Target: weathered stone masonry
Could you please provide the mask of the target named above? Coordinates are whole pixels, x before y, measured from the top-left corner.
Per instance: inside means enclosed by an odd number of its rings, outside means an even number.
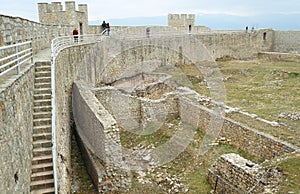
[[[0,88],[0,191],[6,193],[30,193],[30,188],[31,164],[32,158],[33,108],[33,100],[34,80],[35,70],[33,65],[24,70],[21,75],[14,77],[15,81],[4,88]]]
[[[29,41],[33,40],[33,46],[34,54],[43,49],[49,48],[51,44],[51,40],[59,36],[63,36],[70,35],[73,29],[73,27],[69,25],[47,25],[31,21],[23,18],[0,15],[0,46],[10,45],[12,44]]]
[[[6,176],[0,176],[0,190],[9,193],[16,193],[29,192],[30,183],[32,144],[32,123],[34,72],[33,65],[23,72],[20,76],[11,78],[15,80],[0,91],[0,162],[1,166],[0,170],[0,174]],[[71,108],[71,92],[72,84],[78,72],[79,61],[81,61],[92,45],[65,48],[58,56],[56,60],[56,101],[57,113],[56,117],[59,189],[59,193],[68,193],[70,190],[70,139],[72,119]],[[213,31],[200,34],[193,35],[205,45],[209,50],[214,58],[220,58],[226,56],[230,56],[234,58],[251,58],[256,56],[257,52],[264,51],[290,52],[299,53],[299,31],[283,31],[261,30],[254,33],[248,34],[242,31],[236,32],[217,32]],[[47,25],[27,20],[22,18],[0,15],[0,46],[8,45],[29,40],[33,40],[33,48],[35,53],[45,48],[49,48],[52,39],[61,36],[70,35],[74,26],[68,25]],[[294,148],[268,136],[261,134],[242,126],[228,120],[227,123],[228,132],[236,133],[240,131],[253,138],[253,145],[263,143],[264,147],[259,149],[245,144],[240,145],[245,148],[249,146],[249,150],[262,158],[271,158],[282,153],[291,152]],[[83,33],[94,33],[100,30],[99,26],[86,27],[84,22],[87,15],[82,14],[83,12],[87,13],[86,8],[83,4],[79,9],[80,14],[83,19],[75,22],[75,26],[83,22]],[[236,138],[224,132],[224,136],[232,141]],[[62,9],[59,4],[53,2],[54,9]],[[77,13],[72,3],[67,9]],[[88,79],[96,80],[96,74],[89,76],[86,75]],[[203,122],[208,121],[207,113],[204,113]],[[172,55],[177,59],[178,55],[174,52]],[[128,27],[121,27],[118,29],[127,29],[130,31]],[[140,27],[139,31],[143,32],[146,30]],[[206,32],[210,29],[203,28]],[[186,32],[186,26],[182,31]],[[130,62],[130,58],[125,61]],[[234,143],[239,145],[239,141]],[[133,55],[131,59],[136,58]]]
[[[61,51],[56,58],[55,63],[55,79],[56,89],[55,87],[56,99],[55,103],[56,109],[56,134],[57,146],[56,144],[57,153],[59,188],[59,193],[68,193],[70,190],[71,156],[71,127],[74,121],[73,120],[71,103],[71,99],[72,85],[76,77],[79,70],[79,65],[94,44],[89,44],[87,45],[75,46],[69,47]]]

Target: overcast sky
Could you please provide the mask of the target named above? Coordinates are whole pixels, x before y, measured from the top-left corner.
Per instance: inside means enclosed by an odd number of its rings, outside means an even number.
[[[169,13],[191,13],[195,14],[208,13],[221,13],[244,16],[251,15],[251,16],[266,13],[300,13],[300,0],[146,0],[100,0],[77,0],[75,4],[88,4],[89,20],[97,20],[121,18],[159,16],[166,15]],[[37,3],[43,2],[50,3],[53,1],[29,0],[0,0],[0,14],[12,16],[17,16],[34,21],[38,21],[38,12]],[[53,0],[54,3],[60,0]]]

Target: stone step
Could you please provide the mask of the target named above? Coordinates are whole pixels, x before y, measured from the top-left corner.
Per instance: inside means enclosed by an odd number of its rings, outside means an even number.
[[[47,180],[31,181],[31,182],[30,186],[31,190],[43,189],[50,188],[54,187],[54,179],[47,179]]]
[[[38,148],[33,148],[33,157],[37,157],[41,156],[50,155],[52,154],[52,147],[42,147]]]
[[[40,163],[33,165],[32,166],[32,174],[35,173],[47,171],[49,171],[53,170],[53,162],[48,162],[50,163]]]
[[[33,115],[33,119],[49,118],[51,118],[52,114],[50,111],[46,111],[48,112],[34,112]]]
[[[40,126],[51,125],[52,119],[50,118],[43,118],[39,119],[35,119],[34,118],[33,123],[34,128],[36,126]]]
[[[52,154],[48,154],[50,155],[46,155],[33,157],[32,161],[32,165],[36,165],[46,163],[52,163],[53,159],[52,161]]]
[[[51,99],[43,99],[41,100],[34,100],[34,106],[49,106],[50,105],[51,107]]]
[[[48,188],[36,190],[31,191],[30,194],[54,194],[55,190],[55,188],[53,187],[49,187],[51,188]]]
[[[46,88],[49,89],[50,88],[51,90],[51,82],[38,83],[34,82],[36,83],[34,85],[35,89],[45,88],[46,90]]]
[[[51,93],[51,88],[41,88],[37,89],[34,89],[34,95],[45,94],[51,94],[52,92]]]
[[[42,66],[37,66],[35,69],[36,72],[42,72],[47,71],[51,71],[51,66],[44,65]]]
[[[52,150],[52,140],[42,139],[41,140],[37,140],[33,142],[33,146],[34,150],[38,148],[51,148]]]
[[[52,133],[50,132],[48,133],[47,132],[43,133],[33,134],[33,141],[35,141],[43,139],[51,140],[52,138]]]
[[[41,72],[36,72],[35,74],[35,78],[46,77],[50,77],[51,76],[51,72],[49,71],[44,71],[46,72],[43,71]]]
[[[49,170],[51,171],[44,171],[40,172],[32,173],[31,177],[31,181],[37,181],[42,180],[53,179],[53,170]]]
[[[36,67],[47,66],[51,67],[51,62],[49,61],[39,61],[35,63],[35,65]]]
[[[47,133],[51,133],[52,130],[52,126],[50,125],[44,125],[42,126],[34,126],[33,128],[33,132],[34,134],[38,134],[40,133],[42,134]]]
[[[38,107],[34,107],[34,112],[51,112],[52,108],[52,106],[36,106]]]
[[[39,78],[35,78],[35,83],[51,83],[51,77],[37,77]]]
[[[43,100],[47,99],[50,99],[51,101],[51,94],[35,94],[34,96],[34,100],[40,100],[45,99]]]

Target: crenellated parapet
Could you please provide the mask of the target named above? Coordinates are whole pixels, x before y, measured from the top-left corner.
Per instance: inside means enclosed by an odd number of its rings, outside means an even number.
[[[168,17],[168,26],[175,27],[189,27],[189,26],[193,27],[195,23],[195,14],[169,14]]]
[[[88,30],[88,11],[87,4],[78,4],[78,9],[77,11],[75,1],[66,1],[64,7],[61,2],[43,3],[38,3],[39,19],[40,23],[44,24],[53,25],[71,25],[72,27],[76,27],[79,30],[80,34],[85,34]]]

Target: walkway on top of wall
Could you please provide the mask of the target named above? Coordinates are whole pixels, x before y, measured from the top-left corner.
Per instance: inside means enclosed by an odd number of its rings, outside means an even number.
[[[51,59],[51,47],[44,49],[35,54],[34,55],[34,62],[33,64],[29,64],[21,66],[21,74],[19,75],[17,75],[13,70],[12,72],[0,77],[0,91],[6,88],[12,84],[13,84],[13,82],[21,76],[24,74],[22,72],[24,72],[34,64],[37,62],[42,62],[49,61],[50,63]]]
[[[51,61],[51,48],[49,48],[51,47],[47,48],[43,50],[42,50],[36,54],[34,56],[34,63],[38,61]]]

